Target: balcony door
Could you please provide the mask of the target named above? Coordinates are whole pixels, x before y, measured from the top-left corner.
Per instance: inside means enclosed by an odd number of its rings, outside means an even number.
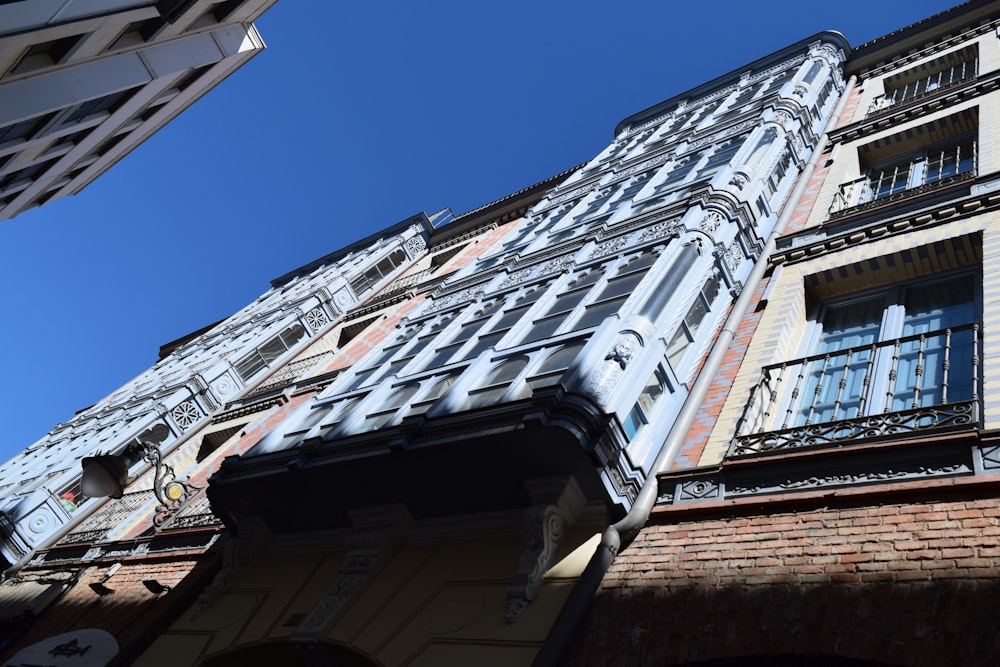
[[[894,287],[853,299],[821,304],[808,356],[803,362],[801,380],[793,394],[793,425],[818,424],[868,415],[944,404],[971,399],[975,369],[973,358],[973,322],[976,316],[975,284],[971,273],[942,280]]]

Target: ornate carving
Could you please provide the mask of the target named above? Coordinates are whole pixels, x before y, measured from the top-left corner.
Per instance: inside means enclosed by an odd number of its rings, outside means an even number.
[[[660,154],[633,165],[616,174],[623,179],[631,176],[635,174],[660,165],[672,159],[672,155],[668,153],[660,153]]]
[[[459,305],[470,302],[478,298],[484,294],[483,288],[472,288],[462,291],[437,297],[433,301],[421,314],[430,314],[435,313],[450,307]]]
[[[314,333],[329,323],[326,313],[321,308],[317,307],[307,312],[305,316],[305,322]]]
[[[874,438],[960,426],[970,426],[977,423],[978,403],[974,401],[956,403],[873,415],[818,424],[736,436],[730,455],[757,454],[803,447],[827,447],[840,445],[846,441]]]
[[[776,111],[774,118],[776,123],[786,130],[789,129],[793,120],[791,114],[783,109]]]
[[[47,506],[43,506],[38,508],[33,512],[22,522],[27,527],[28,531],[36,535],[42,535],[50,532],[60,525],[60,522],[51,508]]]
[[[710,210],[705,213],[700,223],[699,227],[702,231],[710,235],[713,234],[726,219],[718,210]]]
[[[644,231],[637,241],[640,243],[655,239],[667,237],[679,237],[683,228],[678,220],[674,219],[657,223]]]
[[[524,519],[525,541],[525,548],[520,557],[517,571],[508,590],[506,621],[511,624],[516,621],[534,598],[542,585],[545,572],[551,565],[557,548],[565,532],[566,521],[560,508],[554,505],[535,505],[526,510]]]
[[[201,416],[201,411],[193,401],[189,400],[181,403],[172,409],[170,413],[174,420],[180,428],[185,430],[197,422]]]
[[[738,238],[733,240],[730,244],[722,253],[721,258],[730,272],[734,272],[745,259],[745,255]]]
[[[414,256],[422,252],[426,247],[426,243],[422,235],[417,235],[409,238],[405,243],[405,247],[410,255],[410,256]]]
[[[572,267],[574,264],[573,258],[569,256],[564,256],[562,257],[554,258],[543,264],[538,268],[538,275],[545,275],[560,272]]]
[[[498,287],[503,288],[518,285],[528,280],[532,276],[534,269],[529,268],[517,271],[508,275],[508,277],[501,282]]]
[[[971,473],[971,468],[964,462],[944,465],[934,466],[916,465],[836,474],[811,476],[798,478],[787,478],[777,483],[754,485],[745,485],[727,484],[726,495],[731,496],[751,495],[781,490],[795,490],[809,488],[875,483],[896,479],[948,476]]]
[[[610,360],[619,364],[622,370],[626,369],[629,361],[632,359],[637,349],[642,347],[642,342],[636,334],[630,332],[626,332],[621,334],[609,353],[606,355],[605,360]]]
[[[242,522],[238,539],[235,535],[223,536],[222,564],[221,569],[210,584],[204,588],[193,607],[191,620],[197,620],[209,606],[219,599],[232,582],[242,573],[247,570],[265,549],[269,539],[269,533],[263,525],[256,522]]]
[[[348,550],[345,554],[336,579],[320,600],[295,631],[293,639],[297,641],[311,641],[318,640],[325,635],[354,595],[368,579],[395,545],[401,530],[410,517],[404,508],[380,508],[369,514],[363,512],[354,519],[364,523],[348,536]]]
[[[708,479],[701,479],[684,482],[680,485],[678,501],[716,499],[720,494],[720,486],[717,481]]]
[[[737,189],[741,189],[747,184],[748,180],[746,176],[740,173],[734,173],[732,177],[729,182],[729,185],[736,187]]]
[[[627,235],[617,237],[599,244],[590,255],[589,258],[595,258],[605,256],[619,251],[627,246],[629,239]]]
[[[803,98],[808,91],[807,87],[801,84],[796,84],[792,91],[792,95],[796,97]]]
[[[331,586],[297,629],[296,636],[307,635],[319,636],[331,620],[336,618],[349,600],[363,585],[379,558],[379,549],[349,551],[345,557],[337,577]]]

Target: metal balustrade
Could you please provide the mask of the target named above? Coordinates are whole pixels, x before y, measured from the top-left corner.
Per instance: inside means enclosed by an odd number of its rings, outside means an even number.
[[[957,64],[953,66],[886,92],[876,97],[868,108],[866,116],[893,108],[898,105],[924,98],[977,77],[978,73],[978,57]]]
[[[905,435],[930,430],[946,430],[979,424],[981,327],[977,322],[965,325],[883,341],[789,361],[764,367],[760,382],[754,387],[739,423],[728,455],[736,456],[813,446],[835,446],[851,440]]]
[[[972,141],[926,152],[909,160],[878,169],[873,169],[864,177],[841,185],[835,194],[829,211],[830,215],[839,215],[911,197],[961,181],[976,177],[978,163],[978,142]]]

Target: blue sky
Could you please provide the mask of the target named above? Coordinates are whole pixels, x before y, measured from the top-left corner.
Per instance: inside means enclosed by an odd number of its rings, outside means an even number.
[[[820,31],[834,28],[858,45],[950,7],[951,1],[893,0],[812,3],[772,0],[686,3],[675,0],[508,0],[496,3],[431,0],[425,3],[280,0],[257,24],[269,48],[79,194],[0,223],[0,281],[4,311],[0,340],[5,369],[0,387],[0,460],[5,460],[81,409],[93,404],[155,362],[159,345],[223,318],[266,291],[270,279],[417,212],[449,207],[460,214],[594,157],[611,140],[614,127],[622,118]]]

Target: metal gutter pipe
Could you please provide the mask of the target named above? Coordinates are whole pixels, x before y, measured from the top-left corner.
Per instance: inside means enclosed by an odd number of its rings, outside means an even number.
[[[785,208],[779,217],[764,247],[705,362],[668,435],[664,442],[636,499],[626,516],[606,529],[600,543],[568,597],[545,642],[533,662],[533,667],[557,667],[568,653],[583,618],[607,571],[620,549],[623,541],[630,541],[646,523],[654,507],[658,491],[658,475],[673,458],[682,444],[731,345],[740,324],[749,309],[775,247],[777,238],[782,234],[828,143],[827,133],[834,121],[840,117],[856,78],[853,74],[845,86],[844,93],[823,129],[820,140],[803,170]]]

